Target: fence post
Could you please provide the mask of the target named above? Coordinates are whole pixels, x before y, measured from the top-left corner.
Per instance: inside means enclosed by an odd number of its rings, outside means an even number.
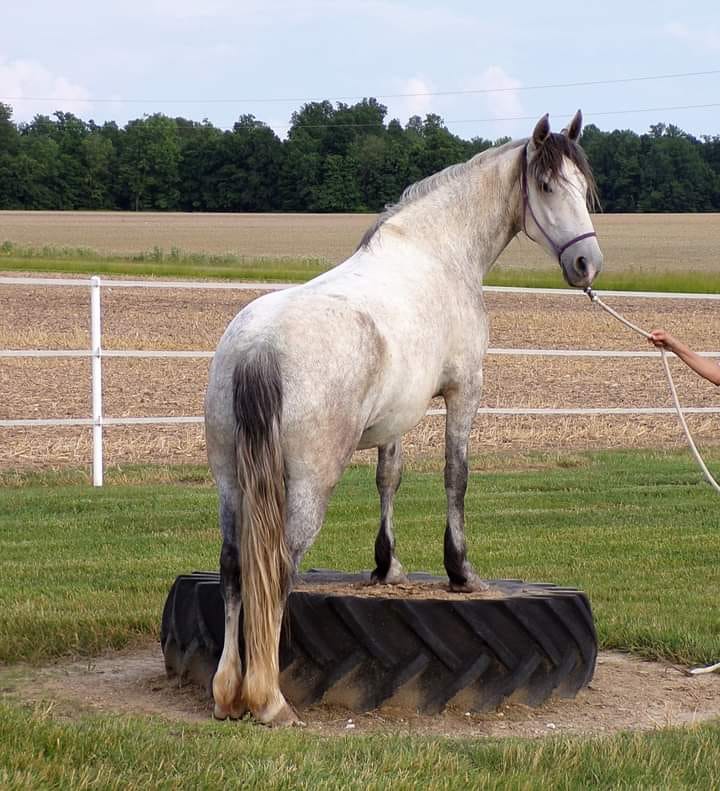
[[[99,276],[92,276],[91,281],[91,343],[92,409],[93,431],[93,461],[92,465],[93,479],[93,485],[100,488],[103,484],[103,448],[102,415],[102,373],[101,350],[101,282]]]

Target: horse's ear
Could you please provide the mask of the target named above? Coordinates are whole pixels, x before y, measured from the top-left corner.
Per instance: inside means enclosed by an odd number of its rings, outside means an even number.
[[[541,147],[550,135],[550,131],[549,114],[545,114],[537,123],[532,136],[532,140],[535,147],[537,148]]]
[[[571,141],[575,142],[579,139],[582,128],[583,119],[581,110],[579,108],[569,125],[563,132]]]

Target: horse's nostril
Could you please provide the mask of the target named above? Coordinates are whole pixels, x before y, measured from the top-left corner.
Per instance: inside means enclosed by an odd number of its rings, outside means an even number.
[[[576,270],[579,274],[586,275],[588,271],[588,266],[587,259],[583,256],[581,256],[576,259],[575,266]]]

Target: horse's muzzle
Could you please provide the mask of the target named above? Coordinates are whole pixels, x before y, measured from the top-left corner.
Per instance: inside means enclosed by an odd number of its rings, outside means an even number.
[[[585,288],[591,286],[594,280],[601,270],[603,263],[602,253],[595,237],[591,237],[576,244],[563,252],[560,258],[560,262],[565,279],[570,286],[578,288]]]

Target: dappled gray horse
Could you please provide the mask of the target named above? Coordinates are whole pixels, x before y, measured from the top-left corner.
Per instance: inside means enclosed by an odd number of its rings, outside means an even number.
[[[356,448],[378,447],[377,483],[381,504],[381,522],[375,545],[375,580],[393,584],[405,578],[395,554],[392,521],[393,499],[400,482],[402,462],[401,436],[422,420],[431,398],[442,395],[447,408],[445,466],[447,513],[443,560],[453,589],[482,589],[483,585],[467,558],[464,534],[464,499],[468,474],[467,453],[469,432],[480,401],[483,359],[488,344],[488,325],[482,290],[483,276],[520,229],[557,259],[569,285],[589,287],[603,262],[587,206],[594,193],[591,171],[578,143],[582,121],[579,111],[565,131],[551,134],[547,115],[537,123],[531,138],[489,150],[409,187],[396,205],[385,210],[348,260],[304,285],[265,295],[245,307],[231,322],[220,341],[210,371],[206,402],[206,435],[209,458],[219,493],[219,518],[223,541],[220,563],[225,607],[225,643],[213,684],[216,717],[239,717],[247,710],[264,723],[292,723],[298,717],[279,689],[279,644],[282,616],[294,572],[322,525],[329,497]],[[245,661],[243,668],[238,647],[239,614],[243,608]]]

